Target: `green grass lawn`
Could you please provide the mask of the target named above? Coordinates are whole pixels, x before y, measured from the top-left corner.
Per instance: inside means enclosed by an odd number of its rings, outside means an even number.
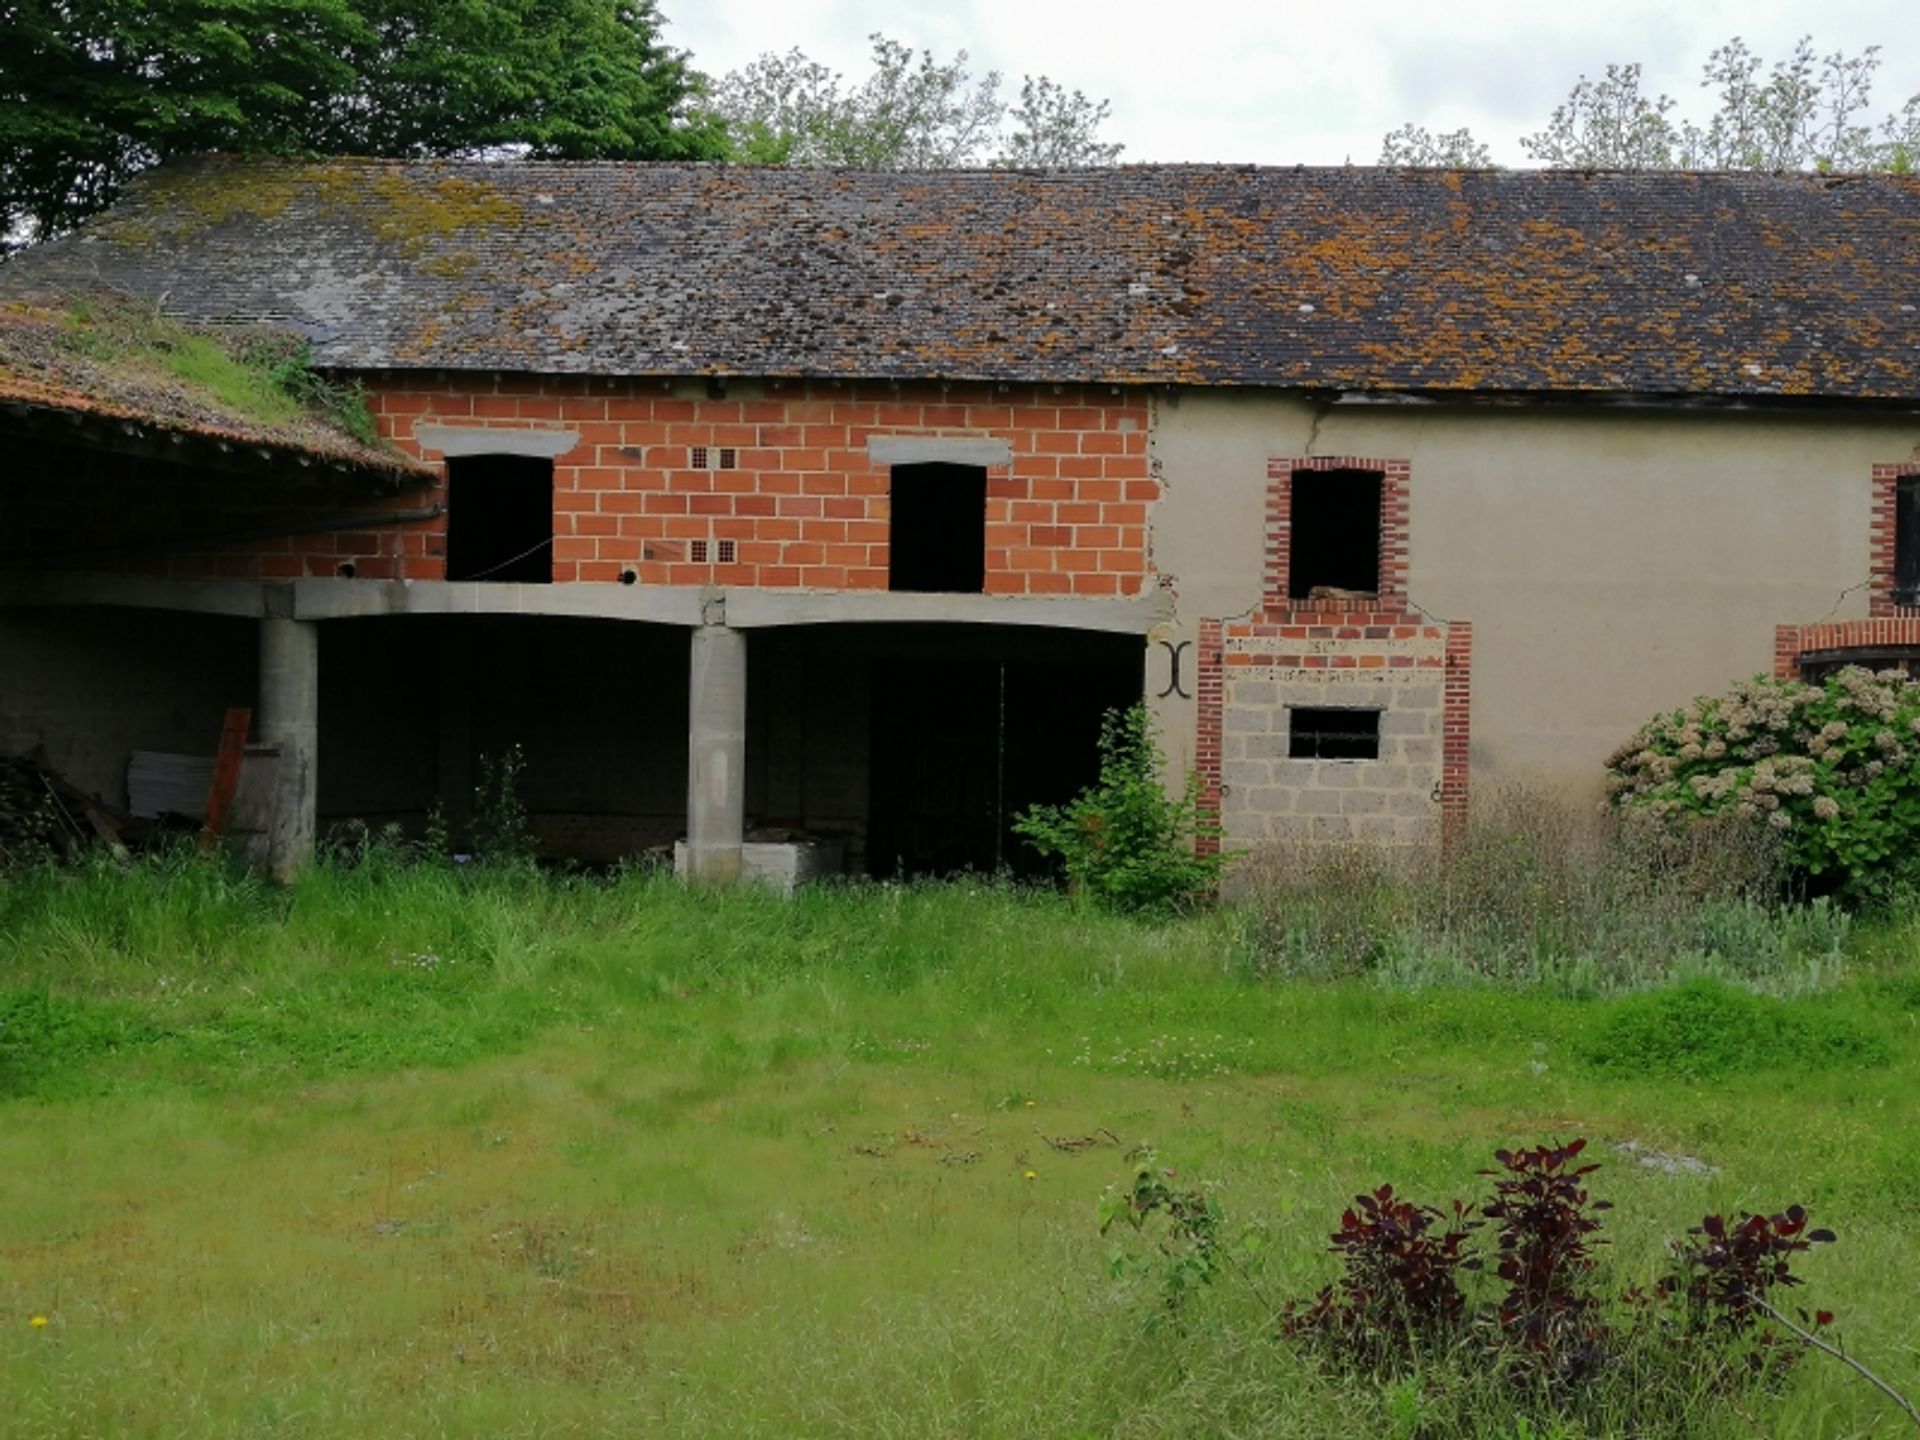
[[[1505,989],[1259,980],[1232,912],[1159,926],[1095,916],[1056,897],[961,887],[818,892],[796,900],[693,894],[653,879],[567,884],[377,867],[315,870],[289,900],[185,861],[0,886],[0,1427],[10,1436],[152,1435],[1539,1435],[1438,1376],[1379,1389],[1323,1373],[1273,1341],[1272,1307],[1332,1278],[1325,1237],[1352,1192],[1385,1180],[1430,1200],[1477,1194],[1495,1146],[1586,1135],[1604,1164],[1594,1188],[1616,1202],[1606,1263],[1618,1281],[1651,1277],[1664,1242],[1709,1211],[1805,1204],[1841,1237],[1803,1262],[1805,1302],[1836,1311],[1846,1345],[1909,1394],[1920,1389],[1912,1295],[1920,1268],[1920,981],[1905,928],[1856,933],[1851,970],[1838,986],[1785,1001],[1706,984],[1587,1001]],[[1156,1275],[1113,1266],[1096,1207],[1144,1142],[1187,1183],[1212,1186],[1231,1228],[1265,1227],[1270,1259],[1251,1284],[1224,1281],[1166,1324]],[[1776,1395],[1690,1409],[1670,1434],[1897,1435],[1905,1419],[1841,1366],[1810,1356]],[[1711,1166],[1667,1173],[1614,1148],[1630,1143]]]

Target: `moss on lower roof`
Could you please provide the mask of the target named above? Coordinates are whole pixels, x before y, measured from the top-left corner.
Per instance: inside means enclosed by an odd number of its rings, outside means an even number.
[[[153,303],[107,292],[20,297],[0,302],[0,403],[119,420],[187,435],[329,460],[352,468],[404,475],[422,471],[416,462],[382,442],[357,388],[331,383],[309,368],[307,342],[296,333],[265,326],[199,327],[168,317]]]

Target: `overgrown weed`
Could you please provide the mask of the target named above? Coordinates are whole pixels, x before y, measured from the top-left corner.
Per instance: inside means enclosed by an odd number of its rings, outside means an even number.
[[[1238,874],[1248,958],[1261,974],[1306,978],[1368,977],[1385,986],[1410,989],[1491,985],[1579,997],[1611,995],[1710,978],[1773,995],[1803,994],[1832,986],[1841,976],[1851,919],[1825,900],[1793,905],[1779,896],[1783,875],[1776,846],[1763,829],[1709,819],[1678,833],[1628,815],[1597,818],[1576,814],[1561,801],[1511,788],[1483,802],[1461,840],[1445,855],[1352,849],[1266,852],[1244,861]]]

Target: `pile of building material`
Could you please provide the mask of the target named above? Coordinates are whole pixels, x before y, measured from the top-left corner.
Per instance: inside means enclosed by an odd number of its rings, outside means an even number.
[[[0,756],[0,867],[51,854],[71,859],[100,842],[120,851],[130,822],[63,779],[47,762],[43,750],[38,749],[21,756]]]

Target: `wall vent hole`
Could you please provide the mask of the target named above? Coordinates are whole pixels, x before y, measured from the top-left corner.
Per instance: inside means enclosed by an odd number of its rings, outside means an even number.
[[[690,541],[689,552],[692,563],[706,563],[708,559],[708,541],[701,539]]]
[[[1370,760],[1379,758],[1381,711],[1361,708],[1318,708],[1297,707],[1290,709],[1289,758],[1332,760]]]
[[[722,539],[717,542],[717,560],[719,564],[726,565],[734,563],[736,556],[736,542],[731,539]]]
[[[738,464],[738,450],[732,447],[723,447],[718,450],[718,469],[725,470],[737,469]]]
[[[690,467],[697,470],[705,470],[709,468],[709,449],[705,446],[693,446],[690,453]]]

